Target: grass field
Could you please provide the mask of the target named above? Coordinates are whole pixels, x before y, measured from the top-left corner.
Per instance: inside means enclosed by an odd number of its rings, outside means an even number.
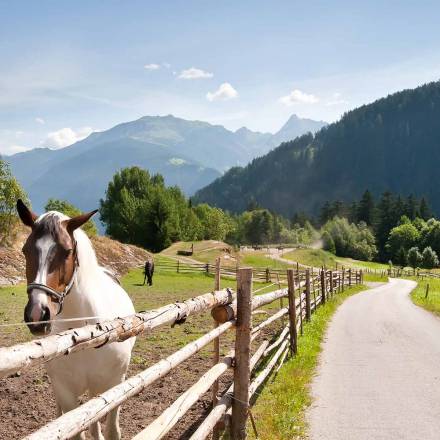
[[[189,258],[202,262],[208,262],[213,264],[219,256],[224,258],[225,256],[234,258],[235,254],[231,246],[223,242],[214,240],[204,240],[206,241],[183,242],[178,242],[173,244],[169,247],[162,251],[160,255],[176,258],[180,256],[176,253],[180,250],[190,250],[193,243],[194,249],[193,255]]]
[[[249,266],[262,268],[281,269],[286,269],[293,266],[283,262],[268,257],[262,252],[251,252],[247,253],[245,252],[240,254],[240,266]]]
[[[304,325],[304,335],[299,337],[298,344],[298,355],[287,362],[275,377],[269,380],[265,387],[259,390],[260,394],[252,410],[256,423],[260,440],[280,440],[303,439],[307,438],[307,426],[305,418],[306,409],[312,402],[310,391],[310,386],[317,364],[323,338],[330,319],[340,304],[348,297],[363,290],[364,286],[356,286],[337,295],[323,306],[318,308],[317,312],[313,314],[311,322]],[[248,428],[249,438],[256,439],[250,423]]]
[[[418,282],[418,284],[411,294],[411,297],[414,303],[435,314],[440,317],[440,279],[427,278],[422,280],[415,278],[411,278]],[[429,284],[428,296],[426,298],[426,289]]]
[[[348,258],[338,257],[331,253],[321,249],[297,249],[293,251],[285,254],[284,253],[283,257],[307,266],[334,268],[338,267],[339,269],[342,267],[360,269],[370,269],[380,271],[388,269],[388,265],[374,262],[361,261]],[[364,277],[365,281],[382,282],[386,282],[388,277],[378,273],[364,273]]]
[[[301,264],[318,267],[325,266],[329,268],[335,268],[336,264],[339,266],[358,268],[365,268],[377,270],[387,270],[389,265],[375,262],[362,261],[349,258],[338,257],[327,251],[320,249],[297,249],[282,256],[293,261],[297,261]]]

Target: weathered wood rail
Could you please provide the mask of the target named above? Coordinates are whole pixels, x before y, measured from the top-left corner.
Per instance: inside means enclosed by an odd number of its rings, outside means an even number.
[[[218,290],[220,274],[218,264],[214,291],[180,303],[169,304],[158,309],[82,327],[38,340],[9,347],[0,348],[0,376],[78,351],[117,342],[166,324],[182,323],[187,317],[210,310],[215,323],[213,329],[169,356],[71,411],[67,412],[26,437],[27,440],[67,439],[83,431],[110,411],[164,376],[210,343],[214,342],[214,365],[159,416],[133,438],[137,440],[153,440],[163,438],[178,422],[196,401],[210,389],[219,390],[215,386],[218,380],[227,370],[234,369],[233,384],[220,396],[213,394],[213,408],[194,433],[190,439],[206,439],[213,431],[215,439],[222,427],[229,426],[233,439],[244,439],[246,435],[246,425],[252,397],[273,371],[280,368],[289,353],[294,357],[298,344],[298,333],[303,332],[303,322],[311,319],[315,309],[345,288],[362,282],[362,271],[348,270],[336,271],[287,269],[285,277],[289,286],[258,295],[252,295],[253,272],[251,268],[243,268],[238,270],[236,295],[231,289]],[[282,305],[267,318],[253,327],[254,312],[261,307],[281,300],[288,297],[288,306]],[[287,317],[288,322],[278,334],[264,338],[252,356],[252,341],[262,337],[262,330]],[[220,360],[219,355],[220,336],[231,329],[235,329],[235,348]],[[255,370],[264,359],[264,367],[255,377]]]

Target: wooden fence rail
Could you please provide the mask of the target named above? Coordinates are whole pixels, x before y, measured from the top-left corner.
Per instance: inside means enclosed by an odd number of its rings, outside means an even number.
[[[213,408],[191,438],[200,440],[219,430],[222,426],[229,425],[234,439],[244,439],[246,435],[246,424],[252,397],[270,373],[281,366],[289,351],[293,356],[297,350],[299,332],[303,330],[303,321],[310,320],[319,305],[324,303],[346,287],[362,282],[362,272],[353,270],[335,272],[324,269],[303,271],[289,269],[284,273],[289,286],[258,295],[252,295],[253,270],[248,268],[238,270],[236,296],[231,289],[219,290],[179,303],[170,304],[155,310],[140,313],[130,316],[83,327],[28,343],[0,349],[0,376],[36,365],[61,355],[110,343],[123,340],[161,325],[180,322],[189,316],[210,310],[216,324],[213,329],[169,356],[71,411],[62,415],[28,436],[27,440],[67,439],[83,431],[110,411],[165,375],[210,343],[215,341],[214,365],[159,416],[143,430],[135,436],[136,440],[148,439],[153,440],[162,438],[169,432],[196,401],[212,388],[223,374],[230,369],[234,369],[234,381],[222,396],[213,395]],[[252,328],[253,311],[288,296],[289,302],[285,308],[280,302],[280,309]],[[262,330],[280,320],[284,320],[287,315],[288,321],[279,333],[263,340],[251,357],[251,343],[263,334]],[[219,360],[220,336],[235,327],[235,348]],[[252,373],[262,360],[265,367],[252,379]],[[218,290],[220,273],[217,264],[215,286]]]

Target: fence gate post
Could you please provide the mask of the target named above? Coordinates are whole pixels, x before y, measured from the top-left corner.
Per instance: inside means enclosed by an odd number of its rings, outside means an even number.
[[[250,353],[252,318],[252,268],[243,268],[239,270],[237,280],[237,304],[236,327],[235,354],[234,381],[234,396],[232,404],[232,412],[231,435],[234,440],[242,440],[246,439],[246,423],[248,414],[249,404],[250,366]]]
[[[289,308],[289,322],[290,342],[291,356],[295,355],[297,352],[297,339],[296,316],[295,289],[294,276],[293,269],[288,269],[287,272],[288,292]]]
[[[310,269],[307,269],[306,272],[306,320],[310,322],[311,316],[311,286],[310,273]]]
[[[326,283],[325,272],[323,268],[321,271],[321,290],[322,300],[322,304],[325,304],[326,300]]]

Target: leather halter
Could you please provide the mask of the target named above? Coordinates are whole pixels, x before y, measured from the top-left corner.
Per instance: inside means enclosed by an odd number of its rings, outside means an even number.
[[[29,283],[27,286],[27,290],[28,296],[33,289],[38,289],[44,291],[47,295],[52,297],[58,304],[58,310],[56,316],[62,312],[64,300],[71,290],[75,281],[75,278],[79,264],[77,256],[77,244],[75,240],[73,249],[74,255],[74,270],[71,279],[62,292],[59,292],[45,284],[39,283]]]

